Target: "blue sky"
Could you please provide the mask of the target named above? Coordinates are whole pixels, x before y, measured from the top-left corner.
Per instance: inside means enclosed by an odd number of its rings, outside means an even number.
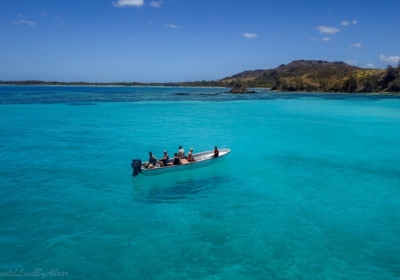
[[[0,0],[0,80],[22,80],[112,82],[177,82],[201,80],[218,80],[245,70],[268,69],[300,59],[343,61],[360,67],[385,69],[389,64],[397,67],[400,56],[400,1],[396,0],[313,0],[309,1],[291,0],[147,0]]]

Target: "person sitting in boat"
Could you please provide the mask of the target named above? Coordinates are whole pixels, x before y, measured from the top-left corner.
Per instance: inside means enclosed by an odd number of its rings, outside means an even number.
[[[165,149],[164,154],[163,159],[162,157],[159,161],[160,166],[163,167],[168,166],[169,164],[169,156],[166,150]]]
[[[211,157],[211,158],[215,158],[219,156],[219,151],[216,145],[214,148],[214,153]]]
[[[149,153],[149,159],[147,163],[146,162],[144,166],[147,168],[154,168],[154,167],[157,163],[157,158],[153,155],[151,151]]]
[[[176,153],[174,154],[173,165],[180,165],[181,163],[180,159],[178,155],[178,153]]]
[[[187,156],[187,161],[190,162],[194,162],[195,161],[193,157],[193,148],[190,148],[189,152]]]
[[[180,159],[185,159],[185,150],[181,147],[183,146],[179,146],[178,151],[178,155]]]

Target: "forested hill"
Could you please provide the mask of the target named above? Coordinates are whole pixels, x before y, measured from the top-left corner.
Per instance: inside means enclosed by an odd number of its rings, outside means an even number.
[[[239,81],[250,87],[267,87],[273,90],[290,91],[311,91],[334,92],[400,92],[400,63],[398,67],[388,66],[386,70],[366,69],[349,65],[343,62],[330,62],[318,60],[297,60],[287,64],[283,64],[273,69],[245,71],[219,81],[228,84],[234,83]]]

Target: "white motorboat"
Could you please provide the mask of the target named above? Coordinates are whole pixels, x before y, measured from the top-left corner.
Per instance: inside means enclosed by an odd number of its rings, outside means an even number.
[[[223,161],[231,151],[230,149],[219,149],[219,157],[212,157],[214,153],[214,150],[206,151],[198,153],[193,154],[194,162],[189,162],[186,160],[181,160],[181,164],[177,165],[170,165],[163,167],[158,166],[158,165],[151,168],[147,168],[142,164],[141,160],[132,160],[133,175],[135,176],[139,173],[142,173],[144,175],[157,175],[172,172],[198,168],[207,166]]]

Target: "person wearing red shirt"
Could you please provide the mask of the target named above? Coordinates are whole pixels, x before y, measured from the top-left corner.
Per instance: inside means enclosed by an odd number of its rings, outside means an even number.
[[[214,158],[219,156],[219,151],[216,145],[214,148],[214,154],[210,157]]]

